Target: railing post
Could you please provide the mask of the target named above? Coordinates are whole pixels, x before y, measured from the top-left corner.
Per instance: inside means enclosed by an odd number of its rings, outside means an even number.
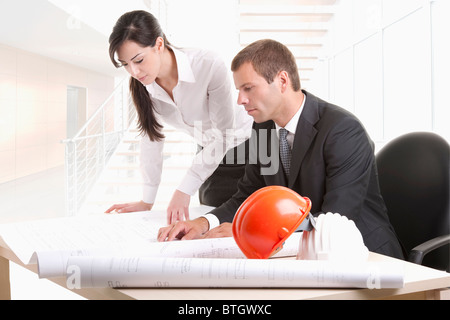
[[[66,186],[66,216],[74,216],[77,211],[77,160],[76,162],[77,155],[77,151],[76,142],[71,140],[66,142],[65,153],[65,173],[66,177],[65,182]]]
[[[127,114],[125,109],[127,106],[125,102],[125,94],[124,85],[122,85],[121,88],[121,102],[122,120],[122,131],[125,131],[126,127],[127,129],[126,123],[128,122],[128,118],[127,120],[126,117]]]
[[[106,165],[106,158],[105,154],[106,152],[106,148],[105,127],[106,123],[105,122],[105,110],[103,109],[101,114],[102,118],[102,122],[101,120],[102,126],[102,131],[101,140],[102,144],[101,145],[101,149],[102,151],[100,156],[101,164],[103,167]]]
[[[118,85],[112,93],[83,126],[73,138],[62,141],[66,144],[65,150],[66,198],[66,211],[68,216],[73,216],[77,214],[83,202],[87,197],[89,191],[106,166],[111,153],[118,145],[126,130],[130,127],[132,118],[136,116],[130,112],[130,102],[126,88],[127,77]],[[106,120],[111,119],[116,122],[117,116],[108,116],[106,108],[112,103],[113,105],[112,112],[117,112],[118,115],[122,114],[122,120],[120,125],[114,122],[112,131],[108,133]],[[101,128],[95,126],[89,127],[97,121],[101,121]],[[96,143],[91,144],[89,139],[93,139]],[[86,170],[81,177],[80,170]],[[80,154],[80,159],[78,159],[78,149]],[[117,109],[117,105],[122,110]]]

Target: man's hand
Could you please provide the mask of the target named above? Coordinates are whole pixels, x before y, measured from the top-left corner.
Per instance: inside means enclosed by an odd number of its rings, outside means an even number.
[[[233,236],[232,231],[232,224],[230,223],[222,223],[222,224],[215,228],[205,233],[202,238],[214,238],[231,237]]]
[[[193,220],[184,221],[180,221],[173,223],[166,227],[161,228],[158,233],[158,238],[157,238],[159,242],[167,241],[171,241],[176,239],[187,240],[198,239],[202,237],[209,229],[209,223],[207,219],[203,217],[198,218]]]

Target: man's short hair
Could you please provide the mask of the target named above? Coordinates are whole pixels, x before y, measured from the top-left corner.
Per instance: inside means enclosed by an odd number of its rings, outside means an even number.
[[[238,70],[244,63],[250,62],[257,73],[264,78],[269,84],[272,83],[277,74],[281,71],[285,71],[288,73],[294,91],[299,91],[301,88],[298,69],[295,58],[289,49],[284,45],[276,41],[268,39],[257,41],[249,45],[239,52],[232,61],[231,70],[234,72]]]

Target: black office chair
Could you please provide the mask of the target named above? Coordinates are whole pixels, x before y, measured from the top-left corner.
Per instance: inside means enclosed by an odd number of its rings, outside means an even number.
[[[450,272],[449,254],[450,248],[450,208],[449,204],[450,192],[450,172],[450,148],[448,142],[438,135],[428,132],[416,132],[403,135],[389,142],[376,154],[380,188],[387,207],[390,220],[404,248],[407,260],[430,267]]]

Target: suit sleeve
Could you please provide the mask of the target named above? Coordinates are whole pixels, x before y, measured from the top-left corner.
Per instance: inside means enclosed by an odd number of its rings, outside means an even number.
[[[331,130],[324,146],[324,156],[326,164],[326,177],[325,186],[326,190],[323,201],[322,208],[322,212],[328,212],[339,213],[345,215],[350,219],[357,220],[367,196],[373,168],[374,164],[374,153],[373,144],[362,125],[355,119],[350,117],[342,120]]]
[[[238,191],[229,200],[219,207],[215,209],[210,213],[215,215],[219,219],[220,223],[232,222],[236,212],[240,206],[252,193],[265,186],[265,182],[263,177],[261,174],[261,166],[258,156],[256,163],[252,163],[251,158],[245,168],[245,174],[238,182]],[[254,142],[257,140],[256,131],[252,129],[252,134],[249,145],[254,145]]]

